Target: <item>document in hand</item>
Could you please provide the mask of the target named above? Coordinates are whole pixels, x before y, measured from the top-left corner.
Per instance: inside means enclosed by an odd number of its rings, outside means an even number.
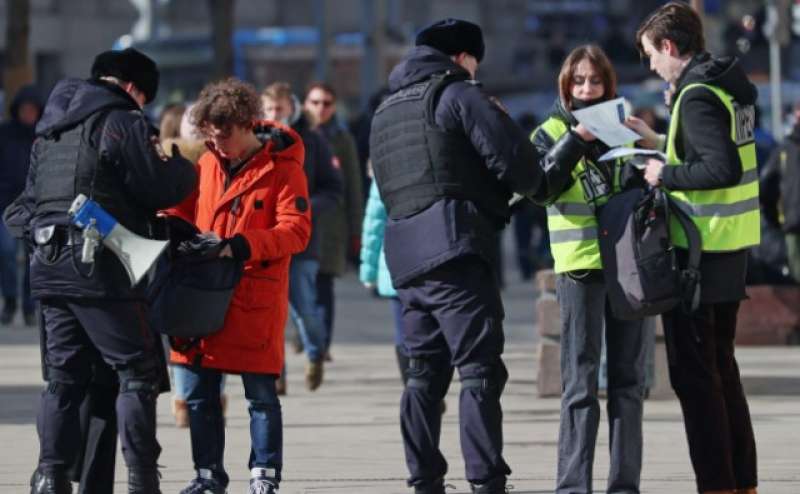
[[[627,115],[628,103],[621,97],[616,99],[596,104],[586,108],[573,111],[573,116],[596,137],[611,147],[622,146],[641,139],[641,136],[623,124]]]
[[[598,158],[598,161],[604,161],[627,157],[630,159],[639,158],[639,160],[634,160],[634,166],[640,168],[644,168],[644,159],[650,157],[659,159],[664,162],[668,161],[666,155],[660,151],[648,149],[644,149],[628,147],[620,147],[611,149]]]

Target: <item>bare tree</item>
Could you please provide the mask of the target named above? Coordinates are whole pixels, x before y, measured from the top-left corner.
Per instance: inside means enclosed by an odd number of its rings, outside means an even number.
[[[29,0],[6,0],[6,17],[7,21],[6,32],[6,50],[5,65],[3,77],[3,87],[5,91],[5,112],[8,116],[10,103],[18,90],[23,86],[32,82],[32,69],[29,59],[30,4]]]
[[[213,50],[214,52],[214,65],[212,74],[215,79],[221,79],[233,75],[233,70],[234,66],[232,41],[234,22],[235,0],[208,0],[209,12],[211,20]]]

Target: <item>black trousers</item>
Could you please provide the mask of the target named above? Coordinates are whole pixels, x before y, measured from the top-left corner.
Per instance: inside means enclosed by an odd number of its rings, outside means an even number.
[[[436,485],[447,473],[447,464],[439,448],[441,425],[441,402],[447,392],[454,367],[458,368],[461,384],[459,410],[461,447],[466,469],[466,478],[472,483],[482,483],[508,475],[510,470],[502,455],[503,441],[500,397],[508,375],[501,358],[504,342],[502,323],[504,313],[497,280],[488,264],[477,256],[465,256],[445,263],[397,290],[403,307],[404,343],[410,358],[407,381],[401,401],[401,425],[407,465],[410,473],[409,484],[419,488]]]
[[[83,440],[79,446],[75,463],[71,466],[69,474],[71,480],[80,484],[78,494],[113,494],[117,441],[117,425],[115,405],[119,389],[119,384],[113,369],[106,365],[97,365],[93,377],[79,411],[80,426]]]
[[[703,304],[693,314],[688,314],[679,307],[663,315],[671,384],[679,399],[682,408],[691,459],[699,491],[728,490],[742,489],[757,486],[756,445],[748,405],[742,386],[738,367],[734,354],[734,341],[739,301],[713,304]]]
[[[78,461],[78,446],[96,433],[98,444],[103,444],[102,435],[107,432],[107,423],[101,424],[95,420],[93,433],[92,418],[87,418],[82,427],[80,408],[86,405],[88,417],[111,421],[110,405],[104,397],[84,402],[92,387],[98,384],[93,378],[97,369],[112,368],[119,382],[119,393],[113,401],[123,456],[129,468],[154,469],[161,449],[156,439],[155,401],[160,387],[160,344],[146,323],[143,304],[131,301],[88,300],[46,298],[41,301],[46,337],[45,362],[49,384],[42,395],[37,424],[40,442],[39,469],[66,471]]]

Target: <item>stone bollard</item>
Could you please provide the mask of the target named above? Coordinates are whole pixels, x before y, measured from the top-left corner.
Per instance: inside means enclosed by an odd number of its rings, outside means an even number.
[[[539,297],[536,303],[537,323],[540,338],[537,347],[538,364],[537,383],[538,395],[542,397],[560,396],[561,392],[560,357],[560,328],[561,324],[558,303],[556,299],[555,288],[556,274],[551,270],[539,270],[536,275],[536,284],[539,291]]]

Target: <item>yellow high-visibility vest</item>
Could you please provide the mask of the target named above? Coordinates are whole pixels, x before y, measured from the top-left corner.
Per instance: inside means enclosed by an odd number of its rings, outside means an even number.
[[[722,89],[708,84],[696,83],[687,85],[679,94],[673,108],[667,139],[667,165],[680,166],[683,159],[677,155],[676,144],[680,123],[680,107],[683,96],[692,88],[705,88],[715,94],[722,102],[730,114],[731,122],[731,138],[737,147],[743,171],[740,182],[730,187],[710,190],[691,190],[669,191],[671,197],[692,219],[701,233],[703,251],[714,252],[734,251],[758,245],[760,240],[759,188],[754,133],[755,115],[753,106],[740,106],[734,101],[732,96]],[[687,247],[687,241],[681,226],[674,219],[671,223],[671,233],[674,245]]]
[[[612,194],[619,192],[619,182],[620,160],[614,163],[612,183],[608,183],[603,173],[590,161],[583,158],[576,164],[572,172],[573,184],[547,207],[548,227],[550,239],[551,252],[554,259],[554,271],[558,273],[586,269],[602,269],[598,239],[598,226],[595,212],[597,207],[606,203]],[[537,132],[546,132],[555,143],[569,130],[566,122],[551,116],[531,134],[532,141]]]

